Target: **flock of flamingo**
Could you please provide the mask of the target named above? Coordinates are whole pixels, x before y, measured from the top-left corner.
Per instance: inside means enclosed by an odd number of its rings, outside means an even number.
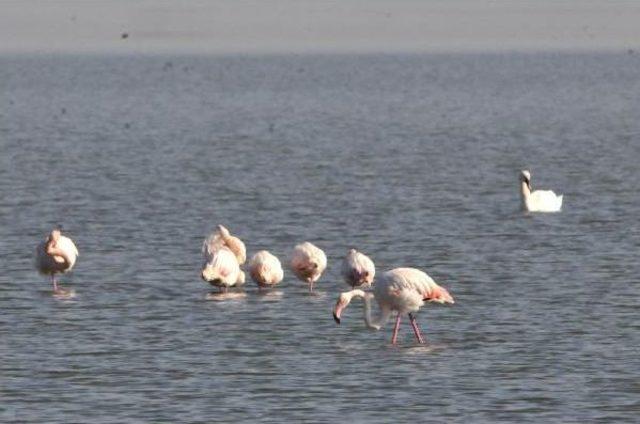
[[[333,318],[339,324],[344,310],[354,298],[362,298],[364,302],[364,319],[368,328],[380,329],[395,311],[396,317],[391,343],[396,344],[402,315],[407,314],[418,343],[425,343],[414,315],[426,302],[453,304],[454,300],[450,293],[422,271],[414,268],[395,268],[384,273],[376,279],[375,265],[369,257],[354,249],[350,249],[342,263],[341,273],[345,283],[352,289],[340,294],[333,310]],[[220,293],[226,293],[229,288],[244,285],[245,274],[241,267],[247,262],[245,243],[220,224],[216,229],[203,243],[202,250],[204,260],[201,272],[202,279],[219,289]],[[40,273],[51,276],[54,294],[61,297],[71,297],[73,292],[60,288],[55,275],[69,272],[74,266],[79,255],[73,240],[61,234],[61,229],[54,229],[36,248],[36,267]],[[290,269],[298,279],[308,284],[310,293],[327,267],[327,258],[322,250],[310,242],[305,242],[295,246],[290,257]],[[270,252],[262,250],[253,255],[248,263],[249,274],[260,290],[273,288],[283,280],[284,272],[280,260]],[[556,212],[561,210],[563,195],[558,196],[552,191],[531,191],[531,172],[524,170],[520,175],[522,208],[531,212]],[[379,307],[377,317],[371,318],[371,302],[375,299]]]

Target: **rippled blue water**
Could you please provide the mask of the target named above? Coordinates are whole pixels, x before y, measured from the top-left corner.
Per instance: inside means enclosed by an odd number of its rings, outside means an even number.
[[[246,421],[383,422],[420,421],[461,422],[632,421],[640,410],[639,240],[640,56],[633,54],[508,54],[504,55],[205,57],[0,57],[0,244],[3,268],[0,276],[0,419],[11,422],[181,422]],[[389,346],[391,325],[377,333],[364,329],[359,302],[348,308],[341,327],[334,324],[330,311],[338,292],[347,288],[339,279],[339,262],[352,245],[372,256],[380,271],[399,266],[418,266],[450,290],[458,302],[451,307],[427,306],[418,315],[429,344],[417,347],[405,321],[399,347]],[[249,254],[265,247],[285,261],[294,244],[309,239],[326,251],[330,266],[318,285],[321,295],[311,296],[288,272],[278,296],[262,296],[248,283],[246,299],[223,302],[205,301],[209,289],[199,278],[201,240],[220,222],[246,241]],[[68,301],[52,298],[49,283],[32,269],[33,247],[57,223],[76,241],[81,255],[73,273],[62,278],[63,284],[76,290],[77,298]],[[528,215],[519,211],[517,175],[520,169],[532,168],[534,186],[566,194],[561,214]]]

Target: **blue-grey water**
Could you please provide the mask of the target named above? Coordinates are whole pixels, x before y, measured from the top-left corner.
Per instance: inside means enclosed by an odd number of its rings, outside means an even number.
[[[523,54],[481,55],[193,57],[2,56],[0,66],[0,420],[8,422],[409,422],[615,422],[636,420],[640,411],[640,266],[637,259],[640,246],[640,54]],[[427,338],[427,347],[417,346],[405,321],[397,348],[390,345],[391,324],[377,333],[364,328],[361,303],[354,301],[337,327],[330,313],[338,293],[347,288],[339,278],[340,261],[351,246],[370,255],[380,271],[400,266],[420,267],[452,292],[456,305],[427,305],[417,316]],[[267,248],[286,262],[293,245],[307,239],[325,250],[330,263],[314,297],[288,272],[275,297],[259,296],[253,283],[246,284],[246,299],[218,302],[204,299],[210,290],[199,278],[201,240],[220,222],[245,241],[249,254]],[[53,298],[48,280],[34,272],[33,247],[58,223],[75,241],[81,253],[74,271],[60,280],[78,296],[71,300]],[[525,214],[519,210],[518,171],[530,167],[534,186],[565,194],[563,211],[558,214]]]

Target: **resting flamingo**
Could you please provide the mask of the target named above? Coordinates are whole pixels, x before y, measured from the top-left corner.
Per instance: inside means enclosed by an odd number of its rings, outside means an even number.
[[[312,292],[314,284],[321,276],[327,265],[327,259],[324,252],[310,242],[304,242],[294,247],[290,263],[291,268],[295,275],[301,280],[309,284],[309,291]]]
[[[415,335],[419,343],[425,343],[413,314],[423,306],[425,301],[441,303],[454,303],[453,299],[447,290],[435,283],[426,273],[414,268],[397,268],[384,273],[380,279],[375,283],[373,293],[355,289],[347,292],[341,293],[334,308],[333,315],[336,322],[340,324],[341,314],[354,297],[364,298],[364,317],[366,325],[370,328],[378,330],[384,325],[393,311],[398,312],[393,332],[391,343],[396,345],[400,322],[402,314],[408,314]],[[381,310],[376,318],[371,318],[371,301],[375,298]]]
[[[272,287],[281,282],[283,278],[283,270],[280,262],[278,258],[266,250],[261,250],[252,257],[249,263],[249,271],[252,278],[257,284],[259,288]]]
[[[556,195],[552,190],[538,190],[532,191],[531,178],[531,173],[527,170],[522,170],[520,174],[520,183],[522,206],[524,210],[531,212],[557,212],[562,209],[563,195]]]
[[[222,225],[217,225],[217,235],[221,243],[234,253],[239,264],[239,265],[243,265],[246,261],[246,248],[244,243],[237,237],[231,235],[228,229]]]
[[[354,249],[350,249],[342,264],[342,275],[346,283],[353,288],[363,286],[370,287],[374,281],[375,271],[375,266],[373,262],[369,257]]]
[[[244,273],[240,268],[236,257],[232,251],[224,246],[219,246],[214,235],[206,239],[203,245],[203,252],[204,262],[201,274],[202,278],[213,286],[219,287],[221,292],[226,292],[228,287],[231,287],[244,284],[245,278]]]
[[[79,253],[73,241],[69,238],[62,235],[60,229],[54,229],[45,240],[38,244],[36,251],[35,264],[38,271],[43,274],[50,275],[53,286],[54,293],[65,293],[57,284],[56,273],[65,273],[71,270],[74,266]]]

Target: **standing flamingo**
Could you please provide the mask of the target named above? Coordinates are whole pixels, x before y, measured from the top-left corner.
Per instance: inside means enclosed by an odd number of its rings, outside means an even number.
[[[364,299],[364,317],[366,325],[370,328],[378,330],[384,325],[393,311],[398,312],[393,332],[391,344],[396,344],[399,327],[402,314],[408,313],[414,333],[419,343],[425,343],[413,313],[419,310],[425,301],[441,303],[454,303],[453,299],[447,290],[435,283],[426,273],[414,268],[397,268],[384,273],[380,280],[376,282],[372,293],[356,289],[347,292],[341,293],[334,308],[333,315],[336,322],[340,324],[341,314],[354,297],[360,297]],[[375,297],[381,310],[374,320],[371,316],[371,301]]]
[[[216,239],[213,235],[204,240],[203,249],[204,262],[201,277],[212,285],[220,288],[221,292],[226,292],[228,287],[244,284],[245,278],[244,273],[240,268],[236,257],[232,251],[226,247],[218,245]]]
[[[220,240],[227,248],[233,252],[237,259],[239,265],[243,265],[246,261],[246,248],[244,243],[237,237],[231,235],[227,228],[222,225],[217,225],[217,234]]]
[[[353,288],[363,286],[370,287],[374,281],[375,271],[375,266],[373,262],[369,257],[354,249],[350,249],[342,264],[342,275],[344,278],[346,283]]]
[[[557,212],[562,209],[563,195],[556,195],[552,190],[538,190],[532,191],[531,178],[531,173],[527,170],[522,170],[520,174],[520,183],[522,207],[525,211],[534,212]]]
[[[257,283],[259,288],[268,287],[272,287],[281,282],[283,278],[283,270],[280,262],[278,258],[266,250],[263,250],[256,253],[250,260],[249,265],[250,274],[253,280]]]
[[[310,242],[304,242],[294,247],[290,263],[291,268],[295,275],[301,280],[309,284],[309,291],[312,292],[314,283],[317,281],[327,266],[327,259],[324,252]]]
[[[71,270],[74,266],[79,253],[73,241],[69,238],[62,235],[60,229],[54,229],[45,240],[38,244],[36,251],[35,264],[38,271],[43,274],[50,275],[53,286],[54,293],[64,293],[64,290],[58,287],[56,279],[56,273],[65,273]]]

